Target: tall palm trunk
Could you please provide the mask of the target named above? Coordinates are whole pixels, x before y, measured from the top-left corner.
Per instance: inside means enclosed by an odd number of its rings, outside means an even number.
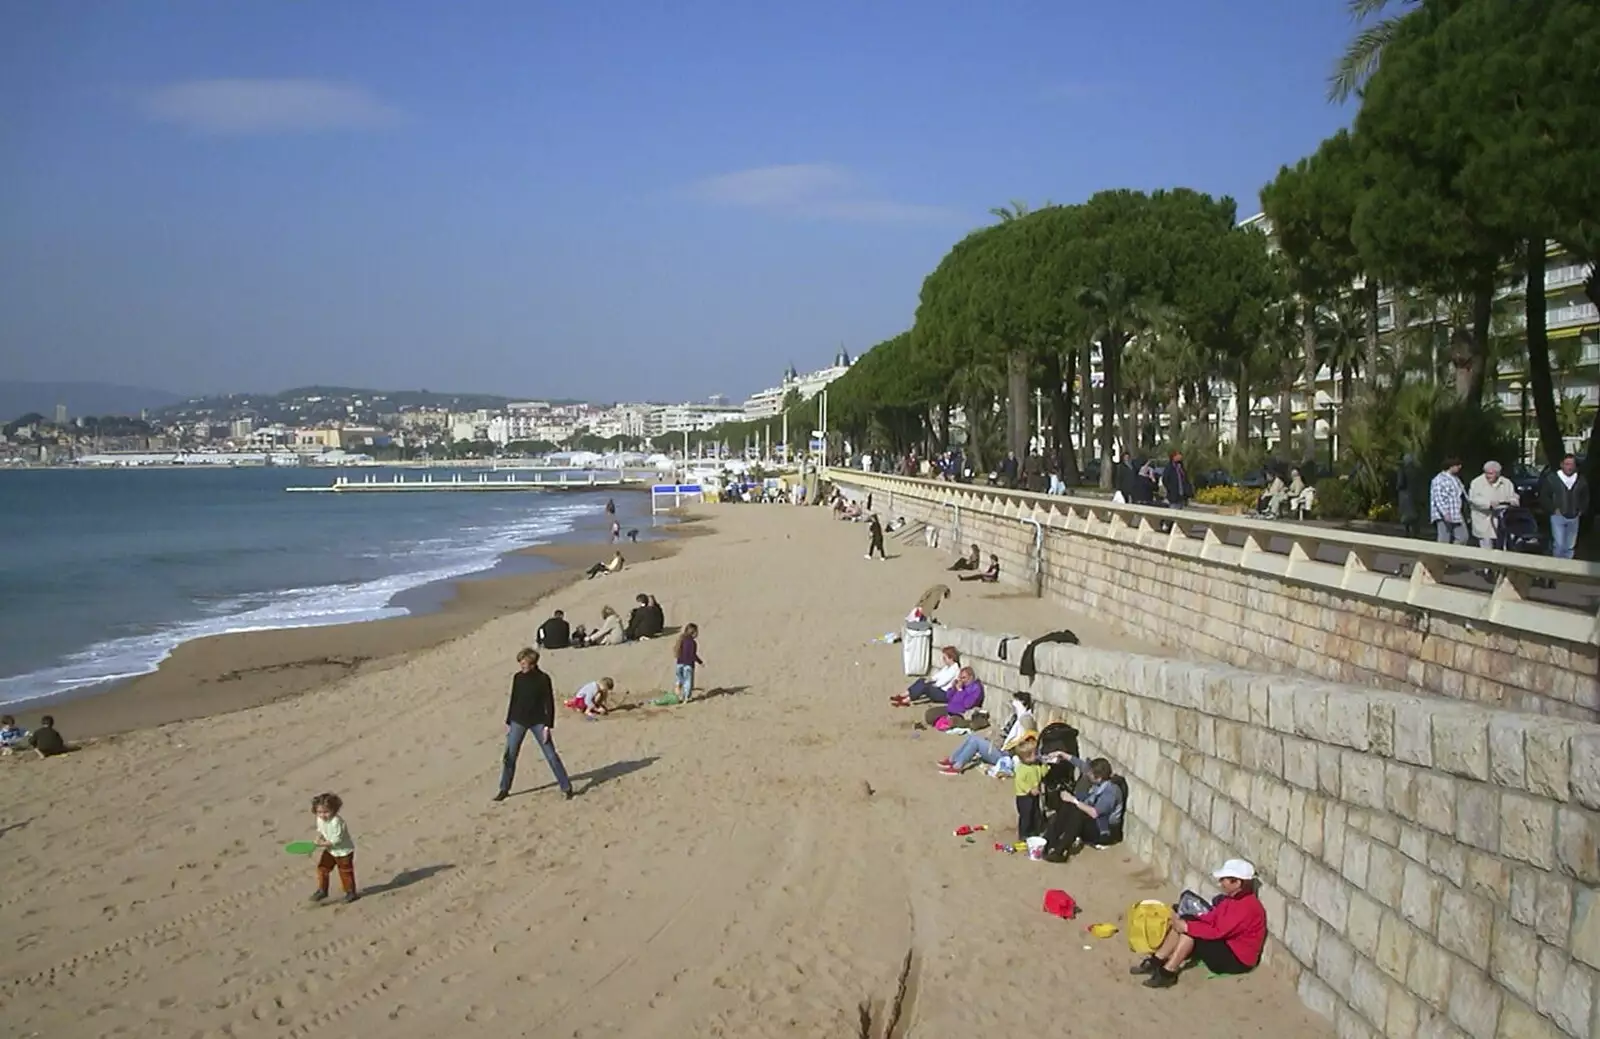
[[[1527,242],[1526,270],[1527,284],[1525,297],[1528,358],[1529,389],[1534,400],[1540,447],[1547,465],[1555,465],[1564,453],[1552,378],[1547,327],[1545,273],[1547,260],[1545,240],[1542,235]],[[1519,460],[1526,446],[1519,443]]]
[[[1307,417],[1303,440],[1303,458],[1309,461],[1316,455],[1316,388],[1318,365],[1317,358],[1316,306],[1312,301],[1308,300],[1303,303],[1304,313],[1302,321],[1302,345]]]
[[[1021,460],[1027,456],[1030,433],[1029,394],[1030,357],[1025,350],[1013,349],[1007,357],[1007,448],[1018,459],[1019,473]]]
[[[1081,384],[1077,389],[1077,397],[1079,405],[1079,431],[1084,450],[1084,459],[1085,465],[1093,454],[1095,423],[1095,407],[1093,398],[1092,375],[1092,343],[1085,343],[1080,350],[1080,358],[1078,366]]]
[[[1116,395],[1119,376],[1120,355],[1125,336],[1119,329],[1110,329],[1102,345],[1103,381],[1101,400],[1100,452],[1101,466],[1099,485],[1102,490],[1110,490],[1114,474],[1117,400]]]
[[[1235,382],[1236,394],[1236,439],[1239,444],[1248,447],[1251,441],[1251,390],[1247,363],[1242,358],[1238,363]]]
[[[1379,286],[1376,280],[1369,280],[1366,289],[1366,308],[1365,379],[1368,401],[1377,400],[1378,388],[1379,332]]]
[[[1075,375],[1076,355],[1070,351],[1065,355],[1066,373],[1062,373],[1062,354],[1051,350],[1044,358],[1044,371],[1050,400],[1052,433],[1051,442],[1051,461],[1055,471],[1067,482],[1075,485],[1078,479],[1078,467],[1073,451],[1071,398],[1068,391]]]
[[[1481,405],[1487,370],[1487,362],[1494,293],[1494,272],[1490,271],[1478,277],[1473,288],[1472,315],[1472,326],[1470,330],[1458,329],[1452,340],[1452,362],[1455,367],[1457,394],[1463,402],[1475,407]]]

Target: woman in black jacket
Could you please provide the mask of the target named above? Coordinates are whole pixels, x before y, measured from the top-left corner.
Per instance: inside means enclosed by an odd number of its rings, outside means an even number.
[[[507,712],[507,740],[498,792],[493,799],[497,802],[505,800],[509,795],[522,745],[527,734],[531,731],[565,797],[569,800],[574,796],[570,780],[553,742],[553,729],[555,718],[553,687],[549,675],[538,668],[539,653],[531,648],[524,648],[517,655],[519,670],[514,674]]]

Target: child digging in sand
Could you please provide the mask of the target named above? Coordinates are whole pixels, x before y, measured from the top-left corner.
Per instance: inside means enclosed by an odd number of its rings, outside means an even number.
[[[697,640],[699,632],[697,624],[687,623],[675,643],[675,685],[680,702],[688,702],[692,697],[696,665],[704,664],[698,656]]]
[[[614,689],[614,680],[608,676],[585,684],[567,704],[574,710],[582,710],[587,718],[595,718],[608,712],[606,700]]]
[[[345,902],[350,903],[358,900],[354,869],[354,839],[339,814],[342,807],[342,799],[333,793],[322,793],[312,798],[312,809],[315,816],[318,835],[315,844],[321,850],[317,862],[318,888],[311,899],[314,904],[328,898],[331,873],[337,868]]]

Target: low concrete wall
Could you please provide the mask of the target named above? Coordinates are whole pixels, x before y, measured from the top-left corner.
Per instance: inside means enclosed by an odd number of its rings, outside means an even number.
[[[1087,615],[1110,620],[1137,637],[1183,648],[1206,658],[1260,670],[1291,670],[1343,683],[1422,691],[1481,704],[1600,722],[1600,626],[1592,610],[1567,609],[1520,597],[1535,575],[1600,585],[1598,566],[1305,527],[1135,507],[830,469],[830,478],[858,495],[874,494],[877,512],[931,524],[941,533],[941,547],[959,553],[971,542],[1000,557],[1004,584],[1034,589]],[[1446,565],[1481,566],[1490,561],[1512,568],[1492,594],[1438,583]],[[1411,577],[1372,570],[1377,552],[1399,554],[1416,563]],[[1345,564],[1319,561],[1319,546],[1349,549]],[[1173,521],[1210,527],[1192,537],[1181,529],[1163,533],[1158,524]],[[1288,553],[1267,550],[1270,538],[1293,542]],[[1221,543],[1223,533],[1248,537],[1243,548]]]
[[[1079,729],[1086,754],[1107,756],[1130,783],[1126,831],[1129,848],[1181,886],[1212,891],[1209,869],[1238,854],[1258,865],[1271,934],[1267,956],[1295,977],[1301,999],[1336,1024],[1340,1038],[1594,1039],[1600,1029],[1600,726],[1452,702],[1209,665],[1058,645],[1039,647],[1034,679],[1021,678],[1016,667],[1027,640],[1010,640],[1002,663],[997,634],[941,627],[935,639],[958,647],[994,695],[1022,689],[1034,696],[1041,724],[1063,719]]]

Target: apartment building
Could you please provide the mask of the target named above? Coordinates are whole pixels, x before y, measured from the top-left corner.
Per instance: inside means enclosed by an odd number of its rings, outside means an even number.
[[[854,362],[848,353],[841,347],[831,366],[802,374],[791,364],[779,385],[759,391],[744,402],[742,419],[748,420],[772,417],[780,414],[783,402],[791,391],[797,392],[801,400],[808,400],[815,396],[830,383],[847,372]]]

